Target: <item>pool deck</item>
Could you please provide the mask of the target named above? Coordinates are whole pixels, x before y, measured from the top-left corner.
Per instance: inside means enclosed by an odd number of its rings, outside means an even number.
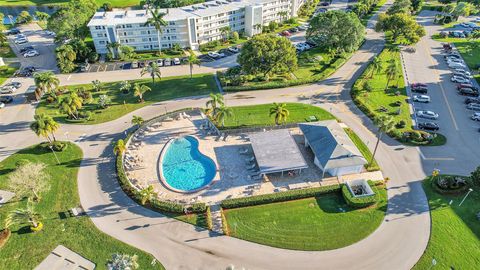
[[[204,202],[210,205],[217,204],[225,199],[272,193],[291,189],[322,186],[341,183],[345,180],[362,178],[366,179],[379,180],[383,179],[381,172],[365,173],[354,175],[344,176],[340,178],[334,177],[321,179],[322,175],[320,170],[313,163],[313,153],[303,146],[303,137],[297,127],[290,130],[308,164],[309,168],[302,170],[301,174],[290,175],[272,174],[262,180],[253,180],[248,176],[253,173],[248,169],[253,153],[248,139],[245,134],[234,136],[223,137],[215,135],[210,135],[208,131],[202,128],[208,120],[204,119],[200,113],[189,113],[188,118],[183,117],[160,122],[154,123],[142,134],[135,134],[129,143],[126,154],[132,161],[125,167],[126,173],[132,183],[140,189],[152,185],[158,193],[159,198],[184,203]],[[209,157],[216,163],[218,171],[212,182],[206,188],[193,193],[182,193],[173,191],[164,185],[160,180],[160,167],[159,162],[160,154],[169,140],[186,135],[193,135],[198,139],[200,152]],[[248,149],[248,153],[240,154],[244,149]]]

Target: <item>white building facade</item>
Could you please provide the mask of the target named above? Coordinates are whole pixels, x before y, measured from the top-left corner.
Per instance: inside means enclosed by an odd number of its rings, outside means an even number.
[[[183,48],[198,49],[199,45],[204,43],[222,38],[222,28],[230,27],[231,31],[244,32],[248,37],[260,33],[263,25],[268,25],[271,21],[280,22],[286,20],[296,15],[300,7],[306,0],[217,0],[178,8],[163,9],[159,11],[167,14],[162,18],[169,24],[162,29],[161,42],[162,49],[171,48],[174,44],[178,44]],[[145,51],[158,50],[157,30],[152,25],[145,25],[150,15],[146,10],[121,10],[123,11],[98,12],[93,16],[88,25],[92,36],[97,53],[104,54],[108,52],[107,44],[115,42],[133,47],[137,51]]]

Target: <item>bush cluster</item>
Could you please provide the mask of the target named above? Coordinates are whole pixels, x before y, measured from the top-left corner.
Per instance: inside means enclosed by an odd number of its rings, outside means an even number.
[[[434,178],[433,181],[432,185],[435,191],[442,194],[455,194],[462,193],[466,191],[468,187],[468,184],[465,178],[458,176],[442,175]]]
[[[51,143],[47,142],[43,142],[39,145],[46,151],[51,151],[50,146],[56,152],[61,152],[65,150],[68,146],[68,143],[60,141],[54,141]]]
[[[223,200],[220,207],[228,209],[250,206],[272,203],[312,197],[328,193],[336,192],[340,191],[340,185],[332,185],[330,186],[326,186],[304,189],[297,190],[293,190],[269,194],[266,194],[248,197],[229,199]]]
[[[370,196],[358,197],[354,197],[348,188],[346,184],[342,185],[342,193],[345,200],[349,206],[351,206],[355,208],[364,208],[375,204],[378,200],[378,195],[376,192],[375,195]],[[375,183],[371,181],[368,181],[368,183],[373,190],[375,186]]]

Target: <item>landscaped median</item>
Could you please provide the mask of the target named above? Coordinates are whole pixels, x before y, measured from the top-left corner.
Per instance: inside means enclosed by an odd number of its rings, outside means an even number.
[[[363,239],[372,233],[381,223],[385,214],[387,202],[387,196],[384,184],[381,182],[370,185],[376,194],[374,205],[360,209],[348,205],[343,196],[340,185],[336,185],[275,193],[236,199],[227,199],[222,202],[223,212],[225,218],[228,235],[249,241],[280,248],[300,250],[329,250],[348,246]]]
[[[71,208],[80,206],[80,202],[77,187],[77,176],[82,156],[81,148],[71,143],[66,143],[66,147],[63,151],[55,153],[56,158],[49,147],[37,145],[24,149],[12,155],[0,163],[0,190],[11,190],[9,183],[13,174],[19,167],[28,163],[41,163],[45,165],[43,170],[48,188],[43,192],[39,193],[40,199],[33,203],[35,212],[39,213],[43,228],[37,232],[33,232],[28,225],[17,225],[10,227],[12,233],[5,244],[2,237],[8,235],[0,232],[0,269],[34,269],[57,245],[63,245],[96,264],[97,269],[105,269],[108,261],[114,253],[133,255],[138,255],[138,263],[141,269],[164,269],[158,261],[155,265],[151,264],[154,259],[151,255],[128,245],[101,232],[97,229],[88,216],[73,217],[68,213]],[[0,227],[3,228],[7,217],[13,210],[24,209],[27,205],[27,198],[15,198],[0,207]],[[57,157],[60,164],[57,164]]]
[[[188,76],[168,77],[160,79],[156,79],[154,84],[151,79],[147,79],[129,81],[129,88],[125,91],[123,82],[101,83],[100,90],[96,90],[92,84],[69,86],[60,90],[56,95],[51,95],[45,94],[38,106],[36,113],[45,113],[53,117],[56,121],[64,123],[85,124],[96,124],[114,120],[130,112],[151,104],[162,101],[191,96],[199,96],[218,91],[213,74],[199,74],[192,77]],[[60,111],[59,102],[65,98],[69,98],[71,92],[75,92],[76,89],[79,97],[83,96],[80,108],[76,109],[77,113],[76,119],[68,116],[64,111],[71,110],[74,102],[68,103],[67,110]],[[144,102],[139,102],[140,98],[135,93],[134,87],[135,83],[149,87],[151,90],[143,93]]]

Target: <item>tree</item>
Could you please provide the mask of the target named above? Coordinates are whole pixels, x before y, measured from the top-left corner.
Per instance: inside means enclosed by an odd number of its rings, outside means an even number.
[[[391,7],[388,9],[386,13],[389,15],[400,13],[410,14],[411,6],[411,1],[409,0],[395,0]]]
[[[23,164],[10,174],[8,180],[9,187],[15,194],[19,198],[23,198],[27,197],[31,201],[36,202],[40,201],[40,194],[49,190],[49,178],[44,171],[46,167],[45,164],[41,163],[28,162],[28,163]]]
[[[279,17],[280,15],[281,21],[285,21],[286,20],[288,16],[288,12],[286,11],[281,11],[277,13],[278,15]]]
[[[76,54],[76,61],[84,61],[88,59],[92,53],[92,51],[90,47],[84,42],[86,41],[76,38],[71,39],[67,44],[71,46],[73,50]]]
[[[87,25],[90,20],[98,8],[95,0],[76,0],[74,1],[70,1],[56,10],[56,12],[52,14],[48,20],[47,27],[50,30],[56,33],[56,40],[63,42],[64,40],[76,38],[83,40],[90,33]]]
[[[140,191],[140,201],[141,205],[145,205],[147,201],[149,201],[157,196],[157,192],[155,192],[153,185],[149,185],[149,186],[145,188]]]
[[[24,10],[25,11],[20,12],[20,13],[17,17],[15,21],[16,24],[26,24],[32,22],[33,18],[30,14],[29,12]]]
[[[281,125],[282,123],[286,123],[287,119],[289,115],[289,112],[287,108],[285,103],[276,103],[276,101],[270,109],[270,111],[269,115],[271,116],[273,115],[275,119],[275,124],[277,125]]]
[[[383,133],[387,133],[391,131],[394,127],[394,121],[392,117],[390,116],[382,115],[374,119],[374,124],[378,127],[377,134],[377,141],[371,159],[367,165],[371,165],[373,161],[380,141],[383,134]]]
[[[375,26],[375,30],[378,31],[391,32],[393,42],[397,42],[398,38],[403,37],[410,44],[418,42],[426,33],[424,27],[418,24],[413,17],[407,14],[403,13],[397,13],[392,15],[384,14],[380,14],[376,25]]]
[[[107,44],[106,47],[109,51],[111,53],[111,57],[115,59],[115,58],[119,58],[119,51],[120,43],[116,42],[111,42]]]
[[[139,269],[139,266],[137,261],[139,256],[135,255],[121,254],[116,253],[114,254],[113,254],[111,259],[107,264],[107,269],[110,270],[134,270]]]
[[[262,24],[255,24],[254,26],[253,24],[253,29],[256,30],[256,34],[259,34],[257,33],[261,32],[262,28]]]
[[[370,10],[370,9],[366,4],[362,3],[359,3],[354,6],[354,11],[357,15],[360,18],[366,15]]]
[[[76,53],[71,45],[65,44],[56,48],[56,52],[57,64],[62,73],[67,73],[72,72],[75,68],[75,66],[74,61],[75,61],[77,57]]]
[[[79,97],[77,93],[73,91],[72,90],[69,94],[61,98],[59,103],[60,111],[67,114],[69,118],[78,119],[78,110],[82,108],[83,106],[83,98]]]
[[[231,41],[235,43],[238,42],[238,41],[240,37],[238,32],[237,31],[233,31],[231,37],[230,36]]]
[[[190,53],[190,54],[186,60],[186,61],[189,65],[190,69],[190,73],[192,79],[193,77],[193,66],[196,65],[200,66],[201,62],[192,50]]]
[[[148,91],[151,91],[151,88],[146,85],[137,83],[135,83],[133,87],[134,92],[133,93],[135,97],[139,97],[140,104],[141,103],[145,102],[144,101],[143,95]]]
[[[219,29],[220,31],[224,42],[226,42],[229,37],[230,31],[231,33],[231,28],[228,26],[224,26],[226,27],[223,27]]]
[[[133,115],[131,122],[133,124],[138,126],[136,127],[140,127],[144,122],[144,119],[142,117]]]
[[[106,2],[102,4],[102,7],[105,12],[110,11],[114,10],[113,9],[112,4],[110,2]]]
[[[113,151],[115,155],[120,155],[124,153],[126,149],[126,147],[125,143],[123,139],[119,139],[115,144],[113,150]]]
[[[35,11],[35,18],[36,16],[37,20],[42,21],[47,21],[50,16],[48,13],[43,12],[39,11]]]
[[[35,209],[32,203],[28,203],[26,208],[19,208],[12,211],[11,211],[7,217],[6,222],[6,227],[8,228],[12,226],[13,225],[22,225],[27,224],[31,225],[31,227],[40,229],[43,226],[40,221],[42,217],[41,216]]]
[[[3,46],[7,43],[8,39],[5,33],[0,29],[0,45]]]
[[[34,76],[34,81],[35,85],[41,92],[46,93],[53,93],[58,87],[60,83],[59,79],[56,77],[54,73],[50,71],[46,71],[46,72],[35,73]]]
[[[148,26],[153,25],[157,31],[157,37],[159,49],[159,55],[161,55],[161,36],[163,33],[162,27],[165,27],[169,24],[162,18],[166,15],[165,13],[161,13],[156,7],[155,10],[151,9],[149,9],[150,15],[150,17],[145,24],[145,26]]]
[[[123,94],[128,94],[132,86],[131,85],[129,81],[125,80],[120,83],[120,90],[121,90]]]
[[[471,172],[470,178],[472,181],[473,182],[478,185],[479,183],[480,185],[480,166],[478,166],[475,170]]]
[[[356,50],[364,39],[365,32],[365,28],[362,24],[357,16],[353,13],[347,13],[342,11],[334,10],[319,14],[311,19],[310,26],[307,31],[307,39],[312,41],[327,51],[331,51],[335,54],[348,53]]]
[[[370,70],[371,74],[370,72],[369,78],[372,78],[373,76],[373,74],[378,73],[381,71],[382,67],[382,61],[378,58],[380,57],[375,56],[372,60],[370,64],[371,69]]]
[[[130,60],[135,58],[136,56],[135,50],[133,47],[126,45],[121,45],[118,49],[119,56],[121,60]]]
[[[210,94],[210,101],[209,99],[206,103],[206,105],[207,111],[206,109],[207,114],[211,115],[215,115],[218,107],[223,106],[224,106],[224,98],[222,94],[220,93],[215,93],[217,94],[211,93]]]
[[[227,107],[223,105],[221,105],[216,111],[214,117],[214,118],[216,122],[221,124],[222,127],[224,127],[226,118],[229,117],[233,116],[233,110],[229,107]]]
[[[98,101],[98,105],[102,108],[107,108],[110,102],[111,102],[111,98],[107,95],[106,94],[102,94],[101,96],[100,94]]]
[[[272,35],[265,34],[263,35],[256,35],[245,43],[238,58],[238,62],[241,66],[243,71],[246,73],[255,75],[260,73],[266,77],[271,74],[277,74],[291,72],[297,69],[297,57],[295,48],[289,40],[285,38]]]
[[[455,7],[453,11],[451,12],[452,16],[453,16],[458,19],[458,17],[463,16],[470,16],[471,13],[474,13],[478,11],[472,3],[464,2],[458,2]]]
[[[56,139],[54,133],[59,129],[59,125],[52,117],[47,115],[43,113],[39,114],[34,114],[34,119],[35,121],[31,123],[30,128],[37,136],[45,137],[49,142],[56,141]],[[52,138],[49,138],[51,134]]]
[[[395,79],[398,75],[398,71],[396,63],[397,62],[393,59],[390,60],[385,72],[387,76],[387,82],[385,90],[387,90],[391,80]]]
[[[102,86],[101,82],[97,79],[97,80],[92,81],[92,86],[93,90],[97,92],[101,91],[103,87]]]
[[[148,74],[151,76],[152,80],[152,81],[155,85],[155,77],[161,79],[161,73],[160,68],[156,62],[150,62],[149,64],[144,67],[141,71],[141,76]]]

